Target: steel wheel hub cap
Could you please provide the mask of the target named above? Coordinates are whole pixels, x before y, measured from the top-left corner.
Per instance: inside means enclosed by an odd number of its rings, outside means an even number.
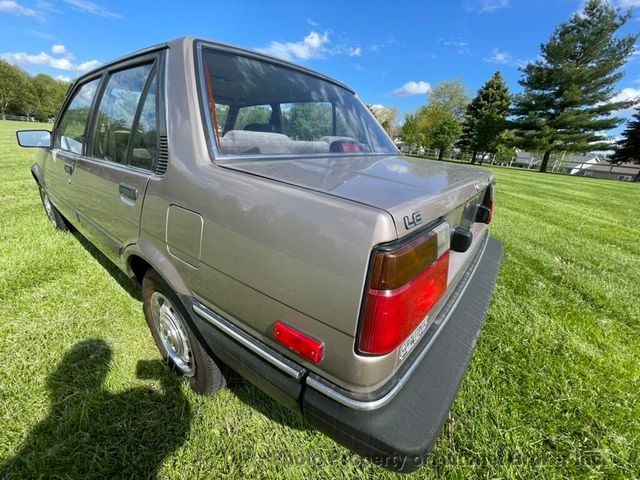
[[[195,365],[193,359],[192,349],[185,324],[181,316],[168,299],[161,293],[156,291],[152,294],[151,301],[152,316],[156,326],[161,343],[168,357],[183,376],[192,376],[195,371]]]

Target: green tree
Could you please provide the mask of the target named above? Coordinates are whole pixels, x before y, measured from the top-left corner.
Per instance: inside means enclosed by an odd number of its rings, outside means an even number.
[[[374,117],[392,139],[398,136],[398,128],[397,121],[398,111],[396,107],[387,107],[380,105],[367,105],[367,107]]]
[[[448,117],[460,122],[464,119],[466,108],[470,100],[470,95],[465,85],[458,79],[453,81],[445,81],[435,86],[427,95],[427,106],[423,108],[428,108],[435,112],[446,113]]]
[[[475,163],[477,152],[495,153],[497,149],[499,136],[506,128],[506,120],[511,102],[511,98],[508,88],[500,71],[496,71],[492,78],[481,87],[476,96],[466,108],[463,126],[462,136],[458,144],[463,150],[469,150],[473,152],[471,163]]]
[[[34,92],[37,109],[36,110],[36,115],[39,120],[44,121],[55,116],[61,107],[65,96],[69,86],[69,82],[64,82],[53,78],[46,74],[40,73],[31,78],[31,84]]]
[[[38,112],[39,104],[35,86],[29,74],[23,71],[20,71],[20,93],[16,102],[16,110],[18,111],[30,119]]]
[[[454,144],[461,132],[461,127],[453,130],[451,121],[460,124],[470,99],[467,89],[460,80],[442,82],[434,87],[427,97],[427,105],[420,107],[416,113],[417,119],[417,127],[421,134],[425,146],[437,148],[436,144],[441,145],[443,138],[453,133],[457,132]],[[447,148],[451,147],[450,143]]]
[[[19,100],[22,76],[21,78],[21,71],[4,60],[0,60],[0,113],[2,120],[6,119],[6,115],[10,106],[16,104]]]
[[[604,0],[588,0],[583,12],[574,14],[570,20],[559,25],[546,44],[541,45],[541,59],[530,63],[522,69],[523,77],[520,81],[525,93],[517,96],[513,112],[515,119],[512,125],[515,131],[515,145],[529,150],[544,152],[540,170],[545,173],[552,151],[590,151],[608,148],[602,132],[619,126],[622,119],[610,116],[613,112],[630,106],[631,102],[615,101],[616,92],[614,86],[625,74],[620,70],[634,50],[637,35],[616,36],[617,31],[631,18],[631,13],[621,14]]]
[[[456,119],[451,118],[443,121],[435,130],[432,138],[431,145],[439,150],[439,154],[438,159],[441,160],[444,158],[444,154],[450,149],[459,137],[462,131],[462,126]]]
[[[640,107],[638,107],[635,114],[633,116],[633,120],[629,121],[623,134],[623,138],[618,143],[617,147],[611,159],[611,163],[619,163],[630,162],[640,164]]]
[[[296,103],[283,112],[284,120],[284,133],[295,140],[301,140],[310,141],[317,140],[322,137],[332,135],[332,128],[333,124],[331,103]]]
[[[419,124],[419,116],[415,113],[406,113],[404,122],[400,128],[400,138],[411,147],[410,148],[423,146],[425,142],[424,136]]]

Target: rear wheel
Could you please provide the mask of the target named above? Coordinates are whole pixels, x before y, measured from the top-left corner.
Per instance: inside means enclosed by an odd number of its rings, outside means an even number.
[[[47,194],[44,189],[40,188],[40,194],[44,209],[47,216],[50,221],[55,228],[61,231],[65,232],[70,230],[69,225],[65,219],[51,202]]]
[[[224,364],[211,358],[197,339],[186,320],[188,314],[177,296],[163,279],[154,270],[150,270],[145,274],[142,285],[143,306],[145,317],[157,346],[169,367],[179,376],[188,378],[190,386],[196,393],[203,395],[212,395],[226,386],[228,370]]]

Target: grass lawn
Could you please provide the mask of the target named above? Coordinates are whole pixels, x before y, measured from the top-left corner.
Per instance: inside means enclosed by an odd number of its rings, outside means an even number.
[[[16,147],[14,130],[39,125],[0,121],[0,357],[0,477],[110,478],[144,476],[163,478],[389,478],[395,476],[351,454],[249,385],[239,382],[212,398],[198,398],[164,369],[143,317],[138,289],[134,288],[80,237],[55,232],[46,218],[30,171],[33,152]],[[466,378],[436,448],[425,467],[412,476],[423,478],[640,478],[640,185],[495,168],[498,198],[492,234],[504,243],[505,255],[492,306]]]

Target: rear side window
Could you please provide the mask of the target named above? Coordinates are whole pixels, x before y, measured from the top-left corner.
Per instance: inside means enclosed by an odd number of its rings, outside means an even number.
[[[84,145],[87,126],[90,114],[91,105],[97,91],[99,85],[100,79],[98,78],[83,85],[77,90],[62,117],[57,130],[59,148],[66,151],[77,154],[82,154]]]
[[[153,64],[147,64],[114,73],[110,76],[100,102],[96,117],[92,146],[92,157],[122,164],[126,164],[128,159],[129,143],[137,113],[148,81],[153,68]],[[134,136],[137,142],[144,143],[144,131]],[[147,118],[150,118],[149,109],[155,110],[155,93],[153,105],[147,106]],[[138,152],[138,156],[142,156],[143,152]],[[155,124],[152,133],[155,135]]]
[[[134,130],[129,164],[136,167],[149,170],[153,169],[157,155],[157,93],[158,89],[157,84],[157,75],[154,74],[145,96],[141,109],[137,125]]]

